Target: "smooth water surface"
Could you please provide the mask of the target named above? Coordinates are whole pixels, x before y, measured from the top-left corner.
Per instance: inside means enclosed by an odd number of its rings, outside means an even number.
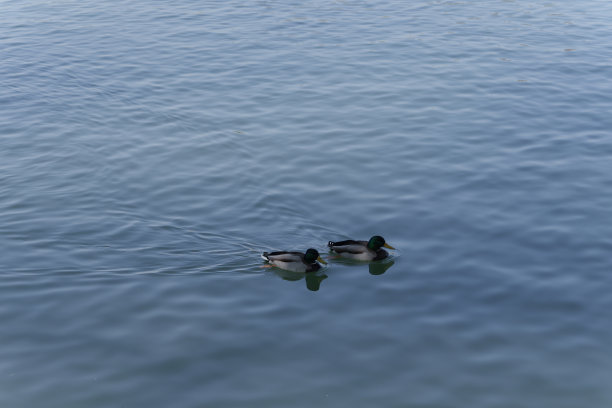
[[[1,1],[0,17],[0,407],[249,407],[606,408],[612,406],[612,39],[612,5],[605,1],[283,1]],[[370,265],[332,260],[324,249],[328,240],[364,239],[380,233],[397,249],[387,261]],[[309,278],[262,267],[260,251],[318,247],[330,264]]]

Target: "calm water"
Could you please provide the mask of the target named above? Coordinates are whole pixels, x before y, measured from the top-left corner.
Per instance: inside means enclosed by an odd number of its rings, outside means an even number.
[[[0,1],[0,399],[1,407],[248,407],[607,408],[612,406],[612,66],[612,5],[605,1],[317,1],[8,1]],[[333,261],[317,275],[306,278],[264,268],[258,254],[263,250],[320,248],[329,240],[366,237],[381,233],[397,250],[389,261],[370,265]]]

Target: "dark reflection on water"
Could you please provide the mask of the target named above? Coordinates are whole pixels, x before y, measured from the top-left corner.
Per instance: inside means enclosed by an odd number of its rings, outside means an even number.
[[[272,266],[275,274],[285,280],[294,281],[305,280],[307,289],[314,291],[319,291],[321,284],[321,282],[329,277],[328,275],[320,271],[312,273],[299,273],[283,270]],[[381,275],[394,265],[395,261],[391,260],[385,260],[387,261],[367,262],[346,261],[344,264],[352,267],[340,273],[355,273],[364,269],[366,265],[371,275]],[[326,267],[326,269],[333,268],[333,265]]]
[[[385,261],[381,261],[374,263],[370,263],[369,266],[369,271],[371,275],[380,275],[384,273],[396,263],[392,260],[384,262]]]
[[[311,291],[318,291],[323,280],[327,279],[328,275],[325,274],[320,271],[309,273],[298,273],[284,270],[273,267],[274,273],[280,277],[285,280],[292,281],[299,281],[303,279],[306,284],[306,288]]]
[[[358,261],[340,257],[331,253],[332,255],[328,258],[330,262],[330,265],[337,264],[346,266],[357,271],[365,269],[366,264],[370,274],[373,275],[382,275],[395,264],[395,258],[392,256],[380,261],[368,262],[362,261]]]
[[[391,257],[381,261],[371,262],[356,261],[344,258],[336,257],[327,257],[329,264],[322,270],[312,273],[300,273],[288,271],[274,267],[269,267],[278,276],[285,280],[292,281],[296,281],[305,280],[307,289],[313,291],[319,291],[322,281],[330,277],[322,271],[331,271],[339,273],[354,274],[364,270],[366,267],[371,275],[382,275],[396,263]],[[334,264],[347,266],[340,271],[334,271]],[[266,264],[264,267],[268,268]]]

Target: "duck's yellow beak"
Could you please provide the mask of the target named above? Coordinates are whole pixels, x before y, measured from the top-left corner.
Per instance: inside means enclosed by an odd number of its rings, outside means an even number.
[[[386,243],[383,245],[384,247],[390,249],[395,250],[395,248]]]
[[[323,264],[327,264],[327,262],[322,259],[320,255],[317,259],[317,261],[318,261]]]

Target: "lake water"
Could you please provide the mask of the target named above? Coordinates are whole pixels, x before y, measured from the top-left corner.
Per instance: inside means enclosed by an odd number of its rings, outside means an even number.
[[[612,3],[605,1],[308,1],[0,1],[0,407],[220,407],[609,408],[612,404]],[[371,264],[334,261],[325,249],[328,240],[365,239],[378,233],[397,249],[389,260]],[[318,248],[330,264],[308,279],[262,266],[262,250]]]

